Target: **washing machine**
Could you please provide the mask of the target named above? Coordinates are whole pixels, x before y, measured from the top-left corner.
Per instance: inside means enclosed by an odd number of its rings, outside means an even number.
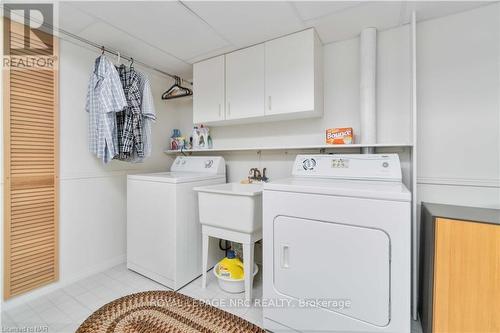
[[[193,187],[226,183],[225,162],[222,157],[189,157],[179,156],[174,161],[169,172],[129,175],[127,179],[127,267],[176,291],[194,279],[201,275],[202,234],[198,216],[197,193],[193,191]],[[213,267],[225,254],[219,249],[217,240],[212,240],[209,256],[209,267]]]
[[[402,182],[401,164],[397,154],[347,154],[343,155],[300,155],[295,158],[291,178],[264,184],[263,201],[263,244],[264,248],[263,291],[263,309],[264,325],[266,329],[275,332],[352,332],[405,333],[410,332],[411,266],[411,194]]]

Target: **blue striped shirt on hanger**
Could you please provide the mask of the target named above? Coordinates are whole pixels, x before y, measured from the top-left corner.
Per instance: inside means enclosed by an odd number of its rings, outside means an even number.
[[[122,86],[119,75],[113,64],[103,54],[95,60],[94,70],[90,77],[86,101],[86,110],[89,114],[89,150],[105,163],[111,161],[119,152],[117,136],[116,112],[121,112],[127,105],[127,101]]]

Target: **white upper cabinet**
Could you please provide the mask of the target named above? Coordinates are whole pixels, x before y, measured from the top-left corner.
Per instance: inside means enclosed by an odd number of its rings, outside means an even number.
[[[265,48],[263,43],[258,45],[233,52],[226,55],[226,120],[232,120],[264,116],[265,102],[265,76],[264,72],[265,68]]]
[[[194,65],[194,122],[212,125],[224,125],[286,119],[308,118],[321,116],[323,112],[322,44],[313,28],[300,32],[200,62]]]
[[[216,57],[194,64],[193,71],[194,69],[193,82],[194,86],[193,101],[193,123],[205,123],[221,121],[225,119],[225,66],[224,55]]]
[[[304,31],[266,42],[265,47],[265,66],[266,102],[266,115],[279,115],[301,113],[307,116],[321,115],[322,111],[322,52],[320,40],[312,28]]]

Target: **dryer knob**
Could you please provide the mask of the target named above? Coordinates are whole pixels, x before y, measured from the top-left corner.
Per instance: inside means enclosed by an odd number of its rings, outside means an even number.
[[[305,159],[303,162],[303,166],[304,170],[313,170],[317,164],[315,159],[313,158],[308,158],[310,159]]]

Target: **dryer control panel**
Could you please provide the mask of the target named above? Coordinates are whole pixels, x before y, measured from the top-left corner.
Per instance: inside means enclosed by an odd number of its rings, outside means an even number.
[[[397,154],[331,154],[327,155],[297,155],[292,172],[293,176],[300,176],[324,178],[353,179],[365,180],[402,181],[402,175],[399,157]]]
[[[173,172],[193,172],[215,174],[225,174],[225,161],[223,157],[217,156],[178,156],[172,165],[171,170]]]

